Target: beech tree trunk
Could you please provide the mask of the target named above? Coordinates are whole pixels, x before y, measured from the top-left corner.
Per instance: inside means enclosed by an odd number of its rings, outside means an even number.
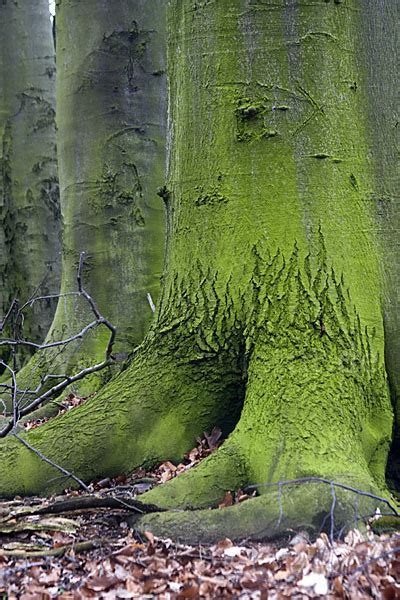
[[[33,293],[44,295],[57,293],[59,289],[60,267],[60,216],[56,153],[55,109],[55,58],[47,0],[39,0],[35,2],[2,2],[0,8],[0,318],[4,316],[15,296],[25,303]],[[26,314],[24,329],[25,336],[35,342],[43,341],[54,315],[55,302],[50,300],[34,304]]]
[[[61,0],[57,5],[57,111],[59,166],[63,228],[62,293],[77,290],[76,278],[80,252],[86,252],[84,284],[103,314],[118,330],[114,352],[126,355],[142,340],[152,314],[147,294],[156,302],[159,288],[163,257],[164,210],[156,189],[164,183],[166,124],[165,24],[165,4],[163,0],[130,2],[123,0],[111,2]],[[106,328],[101,327],[61,352],[41,352],[20,377],[20,381],[43,374],[63,372],[69,374],[103,359],[109,333]],[[77,333],[94,318],[87,304],[81,299],[62,297],[59,303],[47,340],[60,340]],[[91,392],[108,376],[102,373],[79,384],[80,393]]]
[[[227,491],[255,483],[273,483],[294,478],[322,477],[377,494],[386,494],[385,467],[392,436],[393,415],[384,361],[385,339],[382,298],[388,293],[381,266],[384,256],[376,220],[375,171],[370,157],[371,137],[366,69],[361,68],[364,26],[360,0],[291,2],[287,0],[172,0],[169,5],[170,152],[167,184],[162,192],[168,209],[168,243],[164,281],[156,319],[128,369],[82,406],[25,435],[31,444],[85,480],[122,472],[164,459],[177,460],[193,445],[196,436],[218,424],[227,436],[222,446],[198,466],[142,497],[166,509],[215,507]],[[332,489],[322,483],[315,487],[301,486],[285,494],[282,488],[224,510],[152,514],[141,518],[136,527],[188,540],[211,541],[223,536],[264,538],[274,536],[285,527],[308,527],[317,532],[332,507]],[[14,440],[5,440],[0,457],[0,493],[49,492],[55,488],[54,470]],[[355,495],[343,491],[335,496],[337,519],[332,527],[355,523]],[[377,500],[364,498],[358,515],[375,509]]]
[[[363,7],[362,15],[361,46],[363,51],[361,59],[366,68],[368,100],[368,116],[372,163],[374,168],[374,191],[373,196],[378,235],[384,252],[384,265],[385,287],[383,298],[385,337],[385,358],[396,415],[396,439],[392,450],[390,464],[390,476],[400,478],[399,457],[400,444],[399,438],[400,356],[400,270],[398,232],[400,221],[400,169],[399,136],[400,127],[398,66],[400,61],[400,50],[398,42],[398,25],[400,18],[400,3],[387,0],[376,2],[368,0]]]

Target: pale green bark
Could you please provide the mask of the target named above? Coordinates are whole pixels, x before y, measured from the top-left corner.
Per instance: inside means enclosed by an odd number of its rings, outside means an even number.
[[[39,294],[57,293],[59,286],[60,264],[60,217],[56,154],[55,110],[55,69],[54,50],[47,0],[39,0],[35,2],[2,2],[0,8],[0,318],[4,315],[13,298],[17,297],[24,303],[35,290]],[[56,302],[48,301],[35,304],[26,314],[24,331],[27,338],[37,342],[44,339],[53,317]]]
[[[71,0],[63,0],[57,3],[57,110],[59,170],[63,224],[62,292],[75,291],[78,260],[81,250],[87,253],[84,283],[102,313],[118,330],[114,352],[129,353],[142,339],[152,314],[146,294],[151,294],[153,301],[157,301],[164,245],[163,230],[164,210],[156,189],[164,182],[166,111],[165,41],[165,0],[129,2],[122,0],[106,3],[93,0],[78,3]],[[72,344],[61,353],[41,353],[19,380],[24,382],[31,373],[61,372],[70,373],[103,359],[109,330],[99,328],[82,342]],[[71,336],[92,320],[93,316],[81,299],[61,298],[47,340],[56,340]],[[79,392],[92,391],[106,376],[103,371],[99,379],[81,382]]]
[[[272,482],[295,477],[321,476],[385,494],[385,465],[392,432],[392,413],[384,363],[384,331],[381,301],[383,286],[372,189],[374,172],[369,157],[366,83],[358,64],[361,0],[292,2],[284,0],[172,0],[169,7],[170,45],[171,149],[168,178],[164,194],[168,210],[168,240],[166,273],[156,321],[128,370],[83,406],[28,434],[28,441],[83,478],[112,474],[167,458],[178,459],[194,442],[195,436],[215,425],[224,425],[229,436],[219,450],[196,468],[145,495],[146,499],[166,508],[202,508],[218,502],[226,492],[251,483]],[[262,513],[262,537],[275,536],[279,531],[276,495],[269,502],[267,496],[224,511],[201,512],[195,517],[173,513],[145,517],[139,527],[152,529],[159,534],[200,540],[256,533]],[[52,469],[9,440],[2,451],[0,490],[2,494],[53,490]],[[332,499],[323,486],[315,494],[311,511],[309,489],[295,493],[280,526],[319,526]],[[348,522],[352,513],[346,500],[340,523]],[[20,473],[17,486],[11,471]]]

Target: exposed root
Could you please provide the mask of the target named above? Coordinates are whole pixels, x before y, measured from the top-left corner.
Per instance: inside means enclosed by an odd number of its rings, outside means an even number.
[[[84,404],[22,435],[28,443],[52,461],[85,482],[101,477],[127,473],[144,464],[153,464],[167,460],[180,460],[185,453],[192,448],[194,439],[217,424],[227,434],[237,418],[240,405],[237,380],[240,375],[236,358],[225,358],[217,353],[198,357],[192,361],[185,348],[185,356],[177,356],[166,348],[166,337],[154,338],[142,347],[127,370]],[[65,477],[60,479],[57,471],[14,440],[7,438],[0,443],[0,497],[11,497],[16,495],[53,493],[64,489],[66,483]],[[230,361],[231,369],[227,371],[226,361]]]
[[[227,491],[233,491],[243,487],[249,483],[247,465],[238,446],[233,445],[228,439],[218,450],[195,467],[181,474],[177,477],[147,492],[140,497],[143,501],[153,503],[160,507],[168,509],[204,508],[217,505],[222,499]]]
[[[318,482],[296,486],[288,486],[284,489],[272,488],[264,495],[227,508],[212,510],[154,513],[137,518],[133,517],[131,523],[139,532],[150,531],[156,536],[170,538],[187,543],[213,543],[226,536],[233,540],[248,539],[261,541],[275,539],[299,530],[306,531],[314,538],[322,531],[327,532],[332,539],[343,534],[345,530],[362,525],[363,519],[374,514],[377,508],[384,512],[388,506],[372,498],[357,495],[352,492]]]

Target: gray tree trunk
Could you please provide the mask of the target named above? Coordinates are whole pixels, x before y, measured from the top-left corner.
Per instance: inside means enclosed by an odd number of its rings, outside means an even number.
[[[166,126],[165,23],[165,0],[127,2],[123,0],[110,2],[60,0],[57,5],[57,111],[59,172],[63,221],[62,292],[76,290],[76,275],[80,252],[86,251],[84,284],[95,300],[100,310],[117,328],[116,353],[127,354],[142,340],[152,314],[147,295],[156,303],[160,282],[164,244],[164,208],[156,190],[164,183]],[[21,382],[48,372],[71,372],[99,361],[103,358],[109,331],[100,327],[82,341],[72,344],[62,352],[39,353],[20,378]],[[93,318],[85,302],[75,298],[61,298],[47,340],[63,339],[76,333]],[[80,394],[94,390],[107,376],[103,371],[101,375],[82,382],[79,387]]]
[[[39,294],[57,293],[59,286],[61,257],[59,193],[56,156],[55,104],[55,58],[48,4],[47,0],[38,0],[34,2],[2,2],[0,6],[0,316],[4,314],[15,296],[25,302],[36,289]],[[43,340],[51,323],[56,305],[54,300],[35,304],[26,314],[24,328],[25,336],[35,341]]]

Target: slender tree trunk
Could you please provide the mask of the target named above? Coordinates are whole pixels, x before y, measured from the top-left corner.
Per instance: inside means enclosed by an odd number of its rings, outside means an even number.
[[[59,286],[60,264],[60,215],[56,157],[55,104],[55,71],[54,50],[48,4],[47,0],[39,0],[35,2],[2,2],[0,8],[0,316],[4,315],[15,296],[24,302],[36,291],[40,294],[57,293]],[[35,304],[26,314],[24,332],[27,337],[35,341],[43,341],[53,317],[55,302],[50,301]]]
[[[57,110],[59,166],[63,223],[62,293],[76,290],[76,277],[80,251],[86,251],[84,285],[95,300],[100,310],[118,329],[115,352],[128,354],[142,339],[152,314],[147,294],[156,302],[159,288],[164,244],[163,235],[164,210],[156,189],[164,183],[166,122],[165,29],[165,0],[129,2],[120,0],[108,3],[95,0],[78,3],[71,0],[63,0],[57,4]],[[93,333],[61,352],[43,353],[29,367],[29,376],[40,360],[39,373],[62,371],[68,373],[103,359],[109,333],[107,329],[100,327]],[[53,341],[71,336],[92,320],[93,316],[83,300],[61,298],[48,338]],[[92,391],[101,381],[97,377],[80,385],[81,394],[86,389]]]
[[[195,469],[144,495],[147,500],[166,508],[199,508],[218,503],[225,493],[251,483],[275,482],[296,477],[320,476],[385,494],[385,465],[392,432],[392,413],[384,363],[384,331],[381,301],[383,282],[373,190],[374,171],[370,160],[366,80],[359,66],[360,0],[332,1],[172,0],[169,7],[170,117],[172,142],[167,185],[163,194],[168,210],[167,265],[157,319],[128,370],[82,407],[28,434],[29,442],[84,478],[126,471],[137,465],[182,456],[198,434],[214,425],[221,425],[229,435],[221,447]],[[223,511],[170,512],[144,517],[138,526],[184,539],[213,540],[223,535],[265,537],[294,526],[320,527],[332,502],[331,490],[322,484],[319,489],[301,488],[287,496],[269,494]],[[0,477],[1,492],[51,490],[51,468],[9,440]],[[354,518],[354,495],[335,496],[341,508],[335,526]],[[10,475],[18,465],[18,487]],[[371,499],[362,509],[370,510],[377,502]]]

